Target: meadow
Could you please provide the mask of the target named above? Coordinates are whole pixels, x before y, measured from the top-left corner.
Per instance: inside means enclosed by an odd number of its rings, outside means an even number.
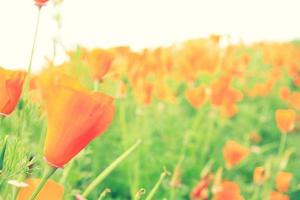
[[[117,199],[158,199],[179,200],[183,199],[202,200],[296,200],[300,200],[299,168],[300,164],[299,141],[300,117],[300,45],[299,41],[281,42],[264,42],[247,45],[242,43],[232,44],[227,36],[213,35],[209,38],[193,39],[169,46],[135,51],[126,46],[103,49],[99,48],[91,49],[80,46],[76,49],[66,50],[67,60],[61,64],[55,64],[50,58],[40,72],[23,71],[0,68],[0,200],[33,200],[34,191],[39,188],[37,199],[44,200],[74,199],[78,200]],[[43,5],[46,1],[37,1]]]

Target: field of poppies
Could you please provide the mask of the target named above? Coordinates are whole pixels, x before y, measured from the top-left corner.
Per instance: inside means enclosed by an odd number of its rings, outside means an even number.
[[[50,58],[40,72],[32,72],[31,67],[34,51],[34,46],[27,71],[15,70],[0,67],[0,200],[86,200],[107,200],[112,199],[155,200],[159,199],[174,200],[300,200],[300,155],[299,148],[300,134],[300,41],[282,42],[264,42],[247,45],[242,43],[232,44],[227,36],[213,35],[207,38],[189,40],[172,46],[134,51],[125,46],[107,49],[79,47],[65,52],[68,58],[64,63],[57,65]],[[35,0],[37,7],[41,12],[48,0]]]

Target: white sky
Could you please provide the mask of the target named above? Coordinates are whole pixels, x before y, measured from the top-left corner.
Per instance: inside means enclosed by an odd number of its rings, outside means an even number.
[[[249,42],[263,40],[289,40],[300,37],[300,0],[65,0],[61,10],[63,21],[62,38],[66,48],[73,48],[78,44],[88,47],[108,47],[118,45],[129,45],[135,49],[146,47],[154,47],[160,45],[167,45],[187,39],[207,36],[213,33],[231,35]],[[27,68],[33,37],[37,9],[33,4],[33,0],[0,0],[0,66],[8,68]],[[36,53],[33,64],[35,71],[41,67],[45,56],[52,56],[52,39],[57,33],[52,17],[55,11],[50,4],[43,9]],[[63,52],[59,52],[59,60],[64,59]]]

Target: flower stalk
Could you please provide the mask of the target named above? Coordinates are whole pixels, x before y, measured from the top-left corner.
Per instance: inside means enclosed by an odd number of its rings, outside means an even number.
[[[53,167],[47,164],[46,165],[43,177],[42,177],[41,181],[38,186],[35,190],[31,196],[29,200],[35,200],[37,197],[39,193],[43,188],[46,183],[50,177],[54,174],[57,169],[56,167]]]
[[[165,170],[164,171],[160,176],[159,180],[157,182],[150,192],[148,196],[147,196],[145,200],[152,200],[154,196],[158,190],[163,180],[167,177],[169,173]]]
[[[32,68],[32,63],[35,50],[36,43],[38,32],[40,20],[41,6],[38,6],[38,11],[36,24],[34,36],[33,43],[32,47],[31,52],[28,68],[27,70],[30,75]]]
[[[141,140],[138,140],[134,145],[125,152],[112,163],[111,164],[111,165],[106,168],[103,172],[98,175],[94,181],[90,183],[83,193],[83,195],[82,196],[86,198],[106,177],[118,166],[119,166],[121,162],[125,160],[132,152],[138,148],[141,143]]]

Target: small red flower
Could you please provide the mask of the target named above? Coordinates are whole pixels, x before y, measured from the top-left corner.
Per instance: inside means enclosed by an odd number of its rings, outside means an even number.
[[[48,1],[49,0],[35,0],[35,4],[40,7],[44,6]]]

